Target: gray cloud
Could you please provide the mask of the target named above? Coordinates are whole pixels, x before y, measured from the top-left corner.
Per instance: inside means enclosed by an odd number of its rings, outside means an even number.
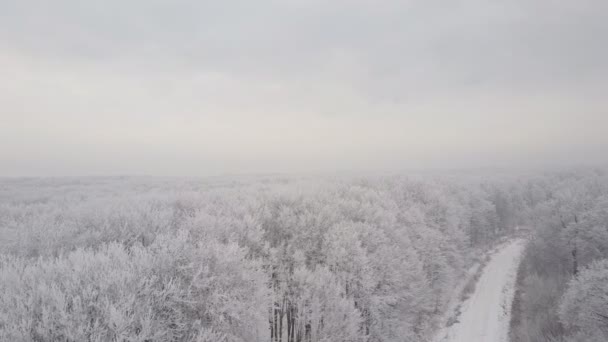
[[[207,172],[270,171],[374,167],[389,168],[466,164],[527,163],[532,156],[538,161],[556,161],[565,147],[582,151],[580,161],[599,161],[607,144],[608,116],[604,93],[608,86],[608,3],[602,0],[564,1],[537,0],[383,1],[186,1],[15,1],[0,1],[0,98],[2,110],[0,161],[8,166],[6,174],[126,172],[192,174]],[[444,156],[448,145],[450,158]]]

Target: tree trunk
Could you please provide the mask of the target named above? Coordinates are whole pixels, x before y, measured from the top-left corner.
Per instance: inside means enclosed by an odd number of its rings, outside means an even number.
[[[574,230],[575,228],[575,235],[573,241],[573,248],[572,252],[573,262],[573,273],[574,277],[576,277],[578,273],[577,245],[578,231],[578,219],[577,215],[574,215],[575,225]]]
[[[577,250],[576,243],[572,251],[573,261],[573,273],[574,277],[576,277],[578,273],[578,265],[577,254]]]

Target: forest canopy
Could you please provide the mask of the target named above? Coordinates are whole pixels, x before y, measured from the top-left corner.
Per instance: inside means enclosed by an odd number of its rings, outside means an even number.
[[[555,311],[563,325],[581,330],[595,323],[586,312],[584,282],[601,284],[606,272],[605,262],[591,263],[607,255],[608,239],[601,229],[606,222],[606,174],[598,170],[573,173],[492,176],[448,175],[365,177],[241,177],[205,179],[111,178],[3,179],[0,187],[0,339],[19,341],[220,341],[231,342],[282,341],[423,341],[429,339],[455,288],[467,269],[501,238],[528,231],[539,220],[560,220],[553,212],[561,209],[563,224],[560,243],[577,236],[580,276],[571,282],[563,301]],[[573,272],[566,253],[552,263],[559,272]],[[553,242],[535,237],[530,244]],[[561,253],[559,248],[546,253]],[[571,193],[555,190],[569,188]]]

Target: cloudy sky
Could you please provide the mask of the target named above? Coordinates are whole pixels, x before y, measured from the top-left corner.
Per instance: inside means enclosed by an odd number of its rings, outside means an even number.
[[[608,162],[608,0],[323,0],[280,0],[234,1],[158,0],[52,1],[0,0],[0,176],[141,174],[160,175],[208,175],[230,173],[369,171],[407,169],[602,164]]]

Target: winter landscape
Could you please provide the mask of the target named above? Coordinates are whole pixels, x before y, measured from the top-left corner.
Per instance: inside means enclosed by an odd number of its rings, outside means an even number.
[[[131,0],[79,1],[0,0],[0,342],[608,342],[608,0],[256,0]]]

